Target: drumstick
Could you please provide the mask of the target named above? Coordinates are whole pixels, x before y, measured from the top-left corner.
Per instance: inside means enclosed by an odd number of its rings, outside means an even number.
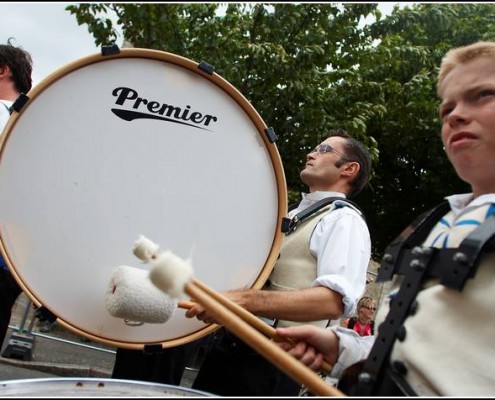
[[[319,376],[299,361],[290,355],[248,323],[222,304],[205,292],[192,281],[184,287],[186,293],[197,300],[201,304],[220,322],[230,330],[271,362],[279,367],[295,380],[303,385],[316,395],[321,396],[345,396],[342,392],[329,385]]]
[[[277,336],[275,328],[265,323],[257,317],[236,303],[207,286],[206,284],[197,279],[193,279],[193,283],[210,296],[229,309],[244,320],[257,329],[262,333],[276,341],[286,341],[294,347],[296,343],[290,338],[282,338]],[[322,371],[327,373],[331,372],[332,368],[331,364],[325,361],[322,366]]]
[[[282,338],[278,337],[274,328],[270,326],[248,311],[224,296],[215,291],[202,282],[196,279],[195,284],[201,288],[211,296],[228,308],[237,315],[264,334],[272,339],[276,341],[284,341],[294,346],[295,342],[289,338]],[[158,254],[150,251],[142,246],[143,245],[135,247],[135,252],[139,251],[140,252],[149,254],[147,261],[157,260]],[[178,296],[178,289],[173,287],[173,285],[169,282],[163,291],[169,295],[172,291]],[[328,373],[332,370],[332,366],[328,362],[324,362],[321,371]],[[166,257],[170,257],[176,263],[182,262],[169,252],[164,253]],[[191,307],[194,303],[189,302],[188,304],[179,304],[178,307],[187,309]],[[169,275],[168,279],[179,271],[180,273],[180,268],[175,270],[172,269],[166,274]],[[146,242],[153,243],[143,236],[141,236],[140,243],[144,243]],[[179,280],[183,278],[180,274],[177,277]],[[156,250],[159,245],[154,245]]]
[[[244,320],[202,289],[197,280],[192,278],[192,268],[176,256],[168,252],[157,258],[150,272],[150,279],[157,287],[167,293],[169,289],[177,293],[178,285],[170,280],[172,270],[172,276],[180,277],[179,281],[183,291],[196,300],[211,313],[213,317],[261,354],[265,358],[282,369],[291,377],[306,387],[316,395],[327,396],[345,396],[341,391],[325,383],[325,381],[301,362],[290,355]],[[223,295],[217,293],[215,297]],[[183,267],[185,271],[180,271]]]
[[[226,297],[219,295],[220,294],[202,282],[194,278],[193,283],[210,296],[229,309],[238,316],[262,333],[276,341],[285,341],[294,347],[296,343],[291,338],[281,338],[276,333],[276,329],[267,324],[251,313]],[[178,308],[189,309],[196,304],[190,301],[179,301],[177,305]],[[324,360],[321,371],[326,373],[330,373],[332,369],[332,365]]]

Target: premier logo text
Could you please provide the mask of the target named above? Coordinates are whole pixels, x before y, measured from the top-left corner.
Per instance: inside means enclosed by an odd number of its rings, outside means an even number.
[[[192,111],[190,104],[184,107],[180,107],[168,104],[161,103],[157,101],[147,99],[139,96],[137,91],[126,87],[119,87],[113,90],[112,95],[117,97],[115,104],[122,106],[127,106],[126,109],[119,109],[115,108],[111,111],[119,117],[127,121],[131,121],[138,118],[153,119],[157,119],[186,125],[201,129],[210,130],[205,127],[217,121],[217,117],[212,115],[206,114],[196,111]]]

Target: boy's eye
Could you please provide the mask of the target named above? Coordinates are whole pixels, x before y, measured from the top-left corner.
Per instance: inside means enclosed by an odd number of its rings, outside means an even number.
[[[495,94],[495,91],[491,89],[486,89],[488,90],[483,90],[479,92],[479,97],[483,97],[492,96]]]
[[[445,107],[441,109],[439,115],[440,113],[440,118],[442,119],[449,115],[453,108],[451,107]]]

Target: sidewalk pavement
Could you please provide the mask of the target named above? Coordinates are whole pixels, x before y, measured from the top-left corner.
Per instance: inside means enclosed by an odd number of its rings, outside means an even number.
[[[25,379],[92,378],[110,379],[115,359],[115,348],[93,342],[66,329],[55,323],[49,332],[44,333],[39,331],[39,326],[34,322],[30,335],[26,336],[32,339],[31,360],[0,356],[0,398],[2,394],[2,381],[7,381]],[[23,318],[26,314],[26,310],[31,303],[25,294],[21,294],[12,311],[10,326],[16,329],[9,328],[2,347],[2,356],[14,332],[15,338],[22,337],[23,333],[19,333],[18,328],[22,326]],[[195,370],[187,368],[180,386],[189,389],[195,374]],[[25,334],[35,312],[30,312],[24,327]]]

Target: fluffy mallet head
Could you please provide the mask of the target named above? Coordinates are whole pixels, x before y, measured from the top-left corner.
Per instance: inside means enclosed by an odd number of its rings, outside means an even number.
[[[153,242],[149,239],[142,235],[135,241],[133,248],[133,254],[145,263],[149,262],[157,256],[159,248],[159,245]]]
[[[169,320],[172,316],[177,306],[177,302],[150,282],[148,275],[148,271],[128,266],[123,265],[116,268],[113,272],[105,293],[105,305],[107,310],[112,316],[136,323],[163,323]]]
[[[165,252],[161,253],[153,260],[149,275],[151,282],[159,289],[166,293],[173,298],[179,298],[184,291],[184,286],[193,279],[193,269],[189,261],[184,260],[170,251]]]

